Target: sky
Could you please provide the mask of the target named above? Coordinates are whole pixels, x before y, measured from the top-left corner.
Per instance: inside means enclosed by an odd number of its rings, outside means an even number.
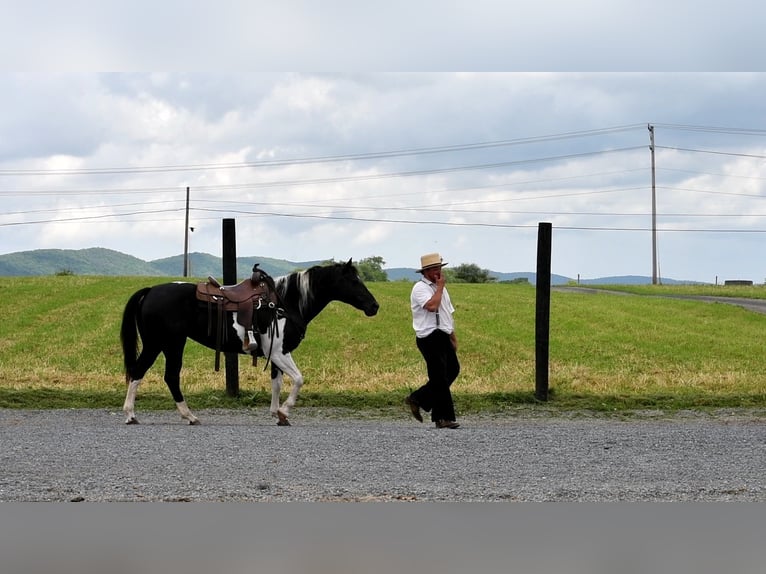
[[[373,13],[379,25],[351,29],[332,18],[339,1],[320,14],[311,3],[287,2],[267,14],[284,26],[264,26],[264,12],[186,16],[184,32],[173,37],[187,43],[194,66],[179,66],[177,45],[151,56],[168,14],[157,8],[149,20],[144,13],[139,41],[130,43],[127,31],[140,13],[127,14],[120,20],[105,7],[90,15],[113,28],[112,35],[77,22],[69,11],[38,21],[25,36],[5,25],[5,31],[32,45],[50,36],[67,49],[29,50],[0,73],[0,254],[38,249],[106,247],[150,261],[183,253],[187,234],[190,251],[221,255],[222,219],[235,218],[238,256],[270,257],[295,261],[382,257],[386,267],[419,267],[420,255],[438,251],[451,266],[468,263],[499,272],[535,271],[539,222],[553,224],[552,273],[574,278],[632,275],[710,282],[741,278],[765,283],[766,201],[766,73],[749,71],[757,68],[759,5],[748,3],[738,24],[708,6],[697,9],[695,27],[678,27],[688,14],[671,1],[659,20],[619,2],[593,1],[575,11],[562,1],[548,14],[540,2],[520,18],[503,3],[471,3],[499,10],[505,18],[479,18],[461,2],[442,3],[441,34],[424,34],[434,19],[415,8],[403,24],[391,9]],[[209,55],[201,48],[200,35],[206,23],[222,41]],[[264,34],[232,44],[227,36],[241,33],[243,18]],[[673,29],[680,49],[672,50],[641,31],[649,23],[657,40]],[[197,72],[105,71],[152,66],[217,70]],[[599,27],[588,16],[589,9],[624,24]],[[258,53],[260,69],[243,71],[240,58]],[[13,7],[17,22],[33,18],[33,8]],[[264,46],[277,56],[264,67]],[[215,62],[235,47],[236,57]],[[515,56],[502,60],[503,48]]]

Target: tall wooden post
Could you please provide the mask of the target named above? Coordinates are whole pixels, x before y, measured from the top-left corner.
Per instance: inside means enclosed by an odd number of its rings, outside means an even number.
[[[655,154],[655,149],[654,126],[648,125],[650,136],[651,168],[651,183],[652,187],[651,194],[652,224],[652,285],[658,284],[657,244],[657,225],[656,221],[657,217],[656,196]]]
[[[189,203],[190,189],[187,185],[186,192],[186,199],[185,222],[184,247],[183,273],[183,277],[189,277],[189,233],[190,229],[189,224]]]
[[[552,223],[540,222],[538,229],[537,261],[536,282],[536,317],[535,340],[536,362],[536,374],[535,397],[539,400],[548,401],[549,377],[549,346],[550,312],[551,272]]]
[[[237,267],[235,219],[223,219],[222,231],[223,249],[222,257],[223,277],[223,281],[225,285],[233,285],[237,283]],[[228,396],[235,397],[239,395],[239,376],[238,365],[239,363],[238,354],[234,353],[225,353],[225,366],[226,392]]]

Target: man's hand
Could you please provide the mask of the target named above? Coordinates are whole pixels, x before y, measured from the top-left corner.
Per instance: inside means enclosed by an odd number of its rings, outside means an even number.
[[[457,352],[458,348],[458,344],[455,332],[454,331],[450,334],[449,338],[454,350]]]

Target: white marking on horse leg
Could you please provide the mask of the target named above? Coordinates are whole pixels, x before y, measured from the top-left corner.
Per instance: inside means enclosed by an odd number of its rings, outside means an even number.
[[[272,396],[270,408],[270,412],[273,418],[278,418],[279,401],[282,386],[283,376],[281,371],[277,370],[277,376],[271,379],[272,391]]]
[[[287,426],[290,424],[288,420],[289,412],[296,402],[301,388],[303,384],[303,377],[289,353],[271,358],[285,374],[290,377],[292,385],[291,390],[287,398],[277,411],[280,426]]]
[[[175,403],[180,413],[182,418],[187,419],[190,425],[194,425],[199,424],[199,420],[194,416],[188,407],[185,401]]]
[[[134,407],[138,388],[142,379],[136,380],[131,379],[128,384],[127,393],[123,407],[123,411],[125,412],[127,417],[125,423],[128,424],[138,424],[138,421],[135,415]]]

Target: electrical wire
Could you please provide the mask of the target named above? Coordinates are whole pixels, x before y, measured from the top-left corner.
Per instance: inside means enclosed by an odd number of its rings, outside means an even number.
[[[264,167],[277,167],[317,163],[342,162],[444,153],[537,143],[608,134],[644,128],[645,123],[517,139],[424,148],[415,148],[366,153],[238,163],[173,165],[152,167],[57,170],[0,170],[0,176],[35,175],[82,175],[135,173]],[[645,149],[645,145],[500,162],[364,175],[203,186],[194,189],[215,190],[241,190],[351,182],[450,173],[461,171],[505,168],[543,162],[559,162],[593,156]],[[643,186],[638,187],[551,194],[537,194],[523,197],[451,202],[448,209],[430,204],[398,207],[350,206],[326,205],[331,199],[325,198],[316,203],[256,203],[260,206],[284,206],[308,209],[345,209],[344,213],[358,213],[364,211],[413,211],[417,213],[478,214],[523,214],[625,216],[638,216],[642,214],[620,213],[566,212],[497,210],[489,211],[461,209],[456,207],[481,204],[524,201],[645,190]],[[234,213],[255,217],[286,217],[388,223],[514,228],[535,227],[526,225],[352,217],[335,214],[306,214],[265,211],[251,211],[194,207],[196,213]],[[65,218],[0,223],[0,227],[49,223],[85,222],[90,223],[128,221],[120,218],[182,212],[183,207],[77,216]],[[172,187],[83,190],[0,190],[2,196],[87,195],[121,195],[139,193],[182,193],[184,189]],[[689,131],[756,136],[766,135],[766,130],[726,128],[677,124],[653,124],[657,127]],[[574,178],[583,176],[567,177],[428,191],[432,193],[498,188]],[[663,146],[654,146],[658,149],[765,159],[763,155]],[[760,230],[658,228],[658,232],[764,233]],[[761,198],[762,195],[675,187],[657,187],[669,191],[676,191]],[[650,231],[644,228],[558,226],[563,230],[616,231]],[[669,217],[761,217],[756,214],[660,214]],[[62,209],[97,209],[173,203],[169,200],[162,201]],[[358,199],[389,198],[422,194],[421,190],[412,193],[366,196]],[[55,212],[63,210],[48,209],[5,213],[0,216]],[[725,174],[707,174],[731,177],[750,177]],[[646,170],[640,169],[606,173],[621,173]],[[220,200],[209,200],[218,204],[226,203]],[[350,198],[336,198],[348,202]],[[241,206],[249,203],[236,202]]]
[[[712,150],[705,150],[665,146],[655,145],[655,149],[663,149],[679,151],[698,153],[721,155],[739,157],[746,157],[760,159],[766,159],[766,155],[756,154],[751,154],[731,152],[727,152]]]
[[[133,167],[50,169],[0,169],[0,176],[5,175],[23,176],[30,175],[83,175],[145,173],[251,168],[300,165],[318,163],[340,162],[422,155],[520,145],[525,144],[557,141],[581,137],[589,137],[643,128],[643,123],[612,127],[506,140],[397,150],[330,156],[320,156],[279,160],[261,160],[253,162],[197,164]]]

